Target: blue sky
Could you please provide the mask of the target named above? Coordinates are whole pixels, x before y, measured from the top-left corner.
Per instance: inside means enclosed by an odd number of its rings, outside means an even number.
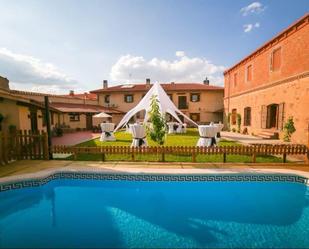
[[[1,29],[0,50],[0,74],[10,80],[14,88],[42,91],[65,92],[72,88],[78,91],[86,91],[100,88],[104,79],[108,79],[111,84],[130,82],[144,82],[145,78],[150,77],[152,81],[201,82],[207,75],[213,84],[223,85],[222,71],[231,66],[307,12],[309,8],[309,0],[238,1],[234,0],[172,0],[113,0],[109,1],[79,0],[18,0],[0,0],[0,25]]]

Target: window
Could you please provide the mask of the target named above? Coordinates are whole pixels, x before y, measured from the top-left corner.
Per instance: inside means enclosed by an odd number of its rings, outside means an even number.
[[[191,102],[199,102],[200,100],[200,94],[194,93],[192,93],[190,97]]]
[[[248,107],[244,108],[244,126],[250,126],[251,124],[251,107]]]
[[[280,69],[281,65],[281,47],[278,48],[274,50],[273,51],[271,55],[270,70],[272,71],[276,71]]]
[[[105,95],[104,98],[104,102],[106,103],[110,103],[110,95]]]
[[[198,122],[200,121],[200,113],[190,113],[190,117],[193,121]]]
[[[131,95],[127,94],[129,95],[125,95],[124,97],[124,101],[127,103],[132,103],[133,101],[133,95],[129,94]]]
[[[252,65],[248,65],[247,67],[246,78],[247,81],[251,81],[252,79]]]
[[[238,86],[237,85],[237,73],[234,73],[233,80],[234,78],[234,87]]]
[[[70,122],[73,122],[80,121],[80,114],[76,113],[69,113],[69,118]]]
[[[232,109],[231,119],[231,123],[232,125],[236,125],[237,111],[237,109]]]

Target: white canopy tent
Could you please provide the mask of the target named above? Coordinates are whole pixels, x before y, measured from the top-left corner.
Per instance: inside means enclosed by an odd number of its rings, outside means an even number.
[[[100,113],[99,113],[93,116],[95,118],[111,118],[112,116],[111,115],[104,113],[106,112],[102,112]]]
[[[133,116],[140,111],[145,110],[145,114],[144,123],[148,122],[149,117],[148,112],[150,111],[151,107],[151,100],[152,96],[156,96],[159,106],[161,114],[162,113],[168,113],[176,119],[179,123],[183,124],[183,122],[179,119],[178,114],[182,115],[184,118],[196,126],[198,126],[196,123],[178,109],[171,100],[162,87],[159,83],[155,83],[147,93],[137,105],[132,109],[126,113],[126,114],[119,123],[115,130],[113,131],[117,131],[120,128],[124,126],[131,118]]]

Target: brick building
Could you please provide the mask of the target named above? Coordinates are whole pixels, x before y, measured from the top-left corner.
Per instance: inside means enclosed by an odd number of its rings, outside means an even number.
[[[225,115],[230,115],[230,124],[231,128],[236,128],[237,118],[237,114],[241,114],[241,131],[247,130],[249,134],[254,134],[263,137],[277,137],[282,138],[283,134],[283,127],[288,117],[293,117],[295,123],[296,131],[292,136],[292,142],[299,143],[307,143],[308,139],[309,111],[309,14],[307,14],[260,47],[252,53],[224,72],[225,83],[224,102]]]
[[[207,79],[202,83],[169,83],[161,84],[163,88],[177,107],[185,114],[198,123],[218,122],[223,120],[223,99],[224,91],[223,87],[209,85],[209,81]],[[138,104],[143,97],[152,86],[148,78],[144,84],[127,84],[108,87],[108,83],[105,79],[103,83],[103,88],[90,92],[97,94],[99,105],[106,107],[111,107],[123,112],[127,112]],[[134,118],[135,120],[144,118],[144,113],[138,113]],[[180,119],[184,119],[181,115]]]

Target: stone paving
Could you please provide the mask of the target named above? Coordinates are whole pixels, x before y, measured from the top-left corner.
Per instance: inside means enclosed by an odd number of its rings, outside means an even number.
[[[180,174],[186,174],[195,173],[202,174],[225,173],[284,173],[297,174],[309,178],[309,164],[295,164],[291,163],[281,164],[267,164],[261,163],[257,164],[243,163],[177,163],[141,162],[95,162],[55,160],[50,161],[36,160],[20,160],[4,166],[0,166],[0,181],[5,180],[19,178],[28,178],[34,175],[41,174],[45,174],[61,170],[78,171],[100,171],[116,173],[157,173]]]
[[[246,145],[253,144],[291,144],[289,143],[281,141],[283,140],[275,139],[264,139],[254,136],[250,135],[246,135],[234,132],[230,132],[223,131],[221,134],[222,138],[232,141],[238,141],[238,142]]]

